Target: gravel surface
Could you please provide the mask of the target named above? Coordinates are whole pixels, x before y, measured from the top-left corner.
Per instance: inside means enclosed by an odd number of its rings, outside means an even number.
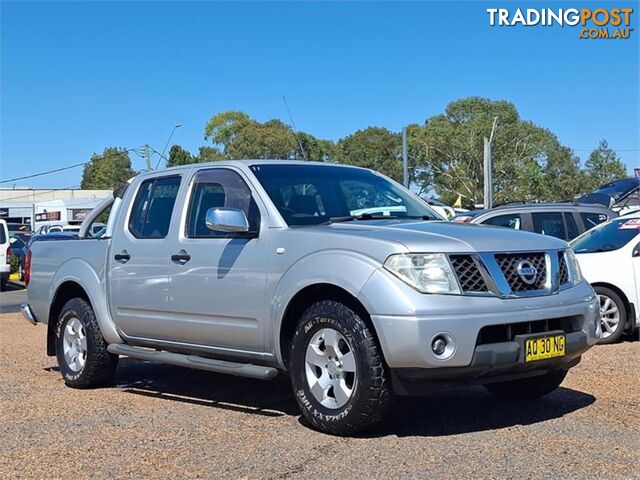
[[[498,401],[478,387],[435,393],[429,397],[398,400],[388,422],[375,434],[361,438],[338,438],[311,431],[302,424],[286,379],[263,382],[127,359],[121,360],[113,386],[94,390],[74,390],[65,387],[53,359],[45,356],[45,326],[32,327],[16,313],[0,313],[0,479],[21,478],[269,478],[441,478],[640,478],[640,341],[593,348],[571,372],[560,389],[540,401],[513,403]]]

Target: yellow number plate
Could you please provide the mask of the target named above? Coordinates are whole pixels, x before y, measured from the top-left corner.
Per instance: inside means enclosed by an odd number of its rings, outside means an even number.
[[[526,339],[525,344],[525,362],[529,362],[563,356],[565,355],[565,335],[555,335],[555,336]]]

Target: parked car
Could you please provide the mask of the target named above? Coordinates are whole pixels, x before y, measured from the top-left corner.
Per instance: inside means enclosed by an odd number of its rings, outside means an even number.
[[[52,225],[42,225],[37,229],[36,233],[40,235],[44,235],[52,233],[69,232],[74,232],[76,233],[80,231],[80,225],[73,225],[65,224],[67,225],[57,224]]]
[[[29,224],[16,223],[8,222],[7,225],[8,230],[10,233],[15,232],[29,234],[31,233],[31,228]]]
[[[10,276],[10,259],[11,255],[9,234],[6,222],[0,218],[0,292],[4,292]]]
[[[511,204],[502,206],[489,210],[472,210],[453,218],[453,222],[490,225],[504,227],[549,235],[568,241],[599,224],[617,216],[617,213],[602,206],[590,204],[558,203],[532,203],[530,204]]]
[[[617,341],[625,331],[630,333],[640,326],[640,312],[638,308],[640,300],[640,213],[635,213],[614,219],[600,225],[575,239],[571,244],[586,279],[591,283],[599,297],[602,329],[603,334],[600,343],[611,343]]]
[[[591,286],[583,280],[572,250],[560,239],[505,229],[491,229],[442,221],[422,200],[397,183],[371,170],[325,163],[260,160],[196,164],[140,174],[113,198],[104,200],[84,221],[79,241],[34,242],[27,260],[28,303],[21,308],[27,321],[47,323],[47,354],[56,356],[64,381],[69,387],[86,388],[102,384],[112,377],[119,355],[267,380],[287,371],[298,404],[308,424],[322,431],[345,436],[381,422],[394,394],[407,395],[432,391],[434,385],[481,384],[500,398],[537,398],[556,389],[584,352],[599,340],[598,300]],[[89,227],[110,207],[107,235],[101,239],[86,238]]]
[[[21,281],[23,278],[23,269],[22,265],[23,263],[23,254],[24,248],[27,244],[25,241],[26,236],[21,236],[14,233],[10,232],[9,237],[10,235],[10,255],[18,258],[19,267],[18,268],[18,273]]]
[[[579,201],[585,203],[598,203],[617,212],[622,215],[638,211],[640,210],[640,179],[636,178],[626,178],[613,181],[603,185],[591,193],[580,197]]]
[[[424,201],[431,206],[430,207],[441,215],[445,219],[449,220],[454,217],[456,213],[453,207],[449,206],[442,202],[433,198],[424,199]]]

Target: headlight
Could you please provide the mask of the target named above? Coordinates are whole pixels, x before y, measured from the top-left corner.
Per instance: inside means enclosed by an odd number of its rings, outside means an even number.
[[[574,285],[582,281],[583,278],[579,264],[575,255],[572,249],[568,249],[566,252],[568,260],[570,273],[572,281]]]
[[[447,258],[444,254],[393,254],[385,262],[384,267],[403,281],[420,292],[425,293],[433,293],[460,294],[461,292],[450,264]]]

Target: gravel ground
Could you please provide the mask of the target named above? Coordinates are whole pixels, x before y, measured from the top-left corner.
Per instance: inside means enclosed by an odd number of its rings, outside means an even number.
[[[0,314],[0,478],[218,478],[426,478],[640,478],[640,341],[593,348],[571,372],[559,390],[537,402],[511,403],[498,401],[477,387],[437,393],[429,397],[399,400],[384,427],[371,436],[360,438],[336,438],[309,430],[301,422],[287,381],[262,382],[126,359],[121,361],[113,386],[95,390],[72,390],[64,386],[53,358],[45,357],[45,326],[32,327],[14,313]]]

